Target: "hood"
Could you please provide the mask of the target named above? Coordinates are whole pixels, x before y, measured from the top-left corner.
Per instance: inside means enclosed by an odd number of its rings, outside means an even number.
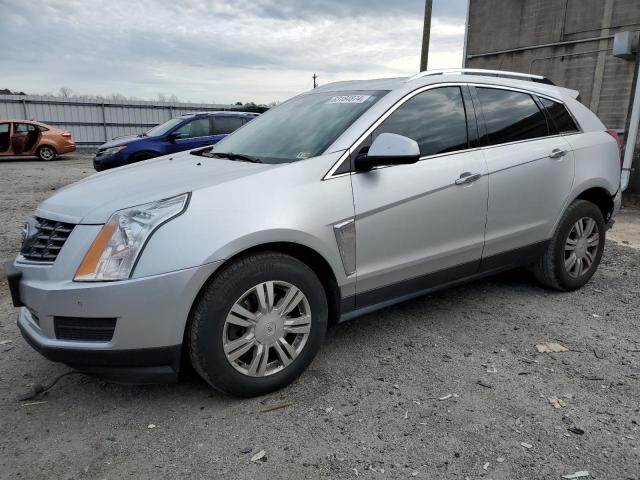
[[[187,152],[170,155],[95,174],[83,180],[65,187],[43,202],[36,211],[36,215],[49,219],[78,224],[104,224],[115,211],[227,182],[252,175],[281,166],[277,165],[258,164],[217,158],[211,158],[192,155]]]
[[[107,142],[106,142],[98,147],[99,150],[103,150],[109,148],[129,144],[137,140],[140,140],[144,138],[149,138],[147,137],[140,137],[136,135],[125,135],[127,136],[118,137]]]

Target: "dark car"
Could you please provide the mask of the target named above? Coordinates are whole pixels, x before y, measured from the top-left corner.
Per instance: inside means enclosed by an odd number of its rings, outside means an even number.
[[[257,116],[255,113],[243,112],[206,112],[187,114],[177,117],[154,127],[145,133],[139,135],[118,137],[101,145],[98,149],[93,162],[95,170],[100,171],[160,156],[182,151],[215,144],[227,135],[237,129]]]

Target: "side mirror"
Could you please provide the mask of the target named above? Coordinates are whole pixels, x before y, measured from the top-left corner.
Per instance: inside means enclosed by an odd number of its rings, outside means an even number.
[[[379,166],[414,164],[420,159],[420,150],[417,142],[407,137],[401,135],[390,133],[382,133],[375,138],[366,155],[360,156],[355,160],[355,170],[358,172],[365,172]]]
[[[183,136],[179,133],[177,132],[173,132],[169,134],[167,138],[170,143],[176,143],[174,142],[182,137]]]

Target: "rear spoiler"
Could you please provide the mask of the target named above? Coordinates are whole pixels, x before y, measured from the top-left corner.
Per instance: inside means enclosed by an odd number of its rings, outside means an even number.
[[[580,101],[580,92],[576,90],[566,88],[562,87],[557,87],[563,94],[575,100]]]

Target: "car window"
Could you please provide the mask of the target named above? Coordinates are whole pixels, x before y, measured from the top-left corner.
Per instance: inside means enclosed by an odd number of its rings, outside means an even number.
[[[293,98],[271,109],[252,120],[243,128],[226,137],[215,146],[211,152],[231,152],[258,158],[265,163],[285,163],[303,160],[320,155],[357,119],[387,93],[387,91],[330,91],[310,92]]]
[[[210,135],[209,118],[200,118],[191,121],[187,123],[179,128],[174,132],[178,134],[180,139],[199,137],[207,136]]]
[[[156,126],[147,131],[145,135],[154,137],[157,136],[161,136],[167,133],[176,126],[180,124],[184,119],[179,117],[171,119],[164,123]]]
[[[231,133],[242,126],[243,122],[241,117],[225,116],[216,116],[213,120],[213,126],[214,135],[228,134]]]
[[[9,131],[9,124],[7,123],[0,123],[0,133],[8,133]]]
[[[19,123],[15,123],[14,133],[35,131],[35,127],[33,125],[29,124]]]
[[[558,133],[567,133],[579,131],[579,129],[563,104],[544,98],[540,97],[540,101],[547,111],[554,127]]]
[[[406,136],[414,140],[419,144],[421,157],[462,150],[468,148],[468,136],[465,110],[460,87],[442,87],[425,91],[411,98],[394,111],[373,133],[371,140],[381,133],[393,133]]]
[[[477,92],[485,122],[489,144],[494,145],[537,138],[547,136],[549,132],[545,116],[529,94],[507,90],[478,87]]]

